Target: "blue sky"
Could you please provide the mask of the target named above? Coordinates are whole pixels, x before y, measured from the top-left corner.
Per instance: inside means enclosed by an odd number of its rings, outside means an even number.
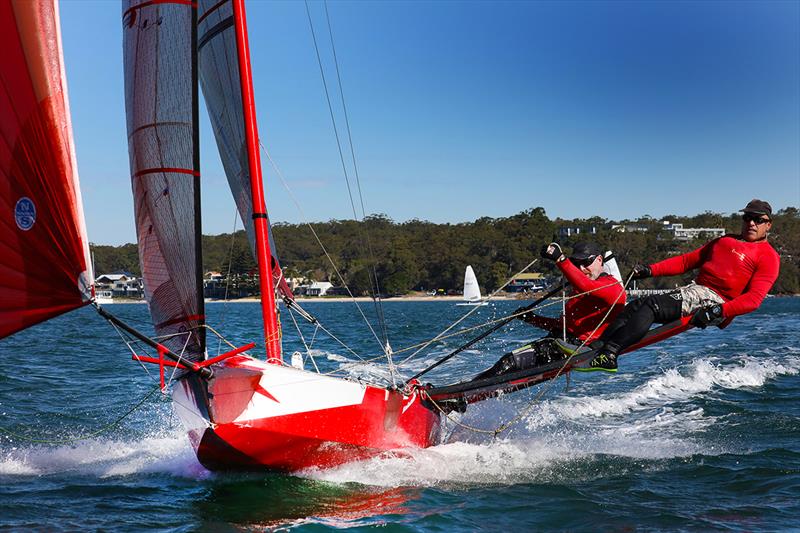
[[[502,217],[541,205],[552,219],[600,216],[610,219],[736,211],[754,196],[769,200],[775,209],[800,205],[800,2],[335,2],[328,5],[366,209],[402,221],[416,218],[439,222],[470,221],[483,216]],[[254,1],[247,4],[260,135],[311,221],[353,217],[303,2]],[[127,153],[122,83],[121,6],[115,1],[65,0],[61,6],[62,29],[77,153],[90,241],[100,244],[135,242]],[[201,126],[204,232],[212,235],[233,230],[234,209],[206,117]],[[263,156],[269,212],[273,221],[300,222],[304,220]],[[323,4],[309,4],[329,85],[335,90],[335,75]],[[341,127],[341,108],[335,109]]]

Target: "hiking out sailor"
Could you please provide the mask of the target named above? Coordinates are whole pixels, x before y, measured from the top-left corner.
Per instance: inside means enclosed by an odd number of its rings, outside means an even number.
[[[553,242],[542,247],[541,258],[554,261],[571,287],[564,315],[558,318],[547,317],[528,312],[519,316],[521,320],[550,332],[548,336],[505,355],[489,369],[474,378],[480,379],[549,363],[565,357],[564,351],[554,342],[565,328],[569,341],[579,343],[590,342],[599,338],[605,329],[624,308],[625,294],[620,281],[604,270],[604,255],[597,243],[583,242],[575,244],[572,254],[567,258],[558,243]]]
[[[617,354],[642,339],[653,323],[666,323],[691,315],[690,324],[705,329],[708,325],[727,326],[734,317],[751,312],[758,308],[778,277],[780,260],[776,251],[767,241],[767,235],[771,227],[772,207],[765,201],[753,198],[742,211],[741,234],[720,237],[691,252],[649,265],[636,265],[632,279],[641,279],[653,276],[675,276],[699,268],[695,281],[670,293],[645,297],[630,303],[592,347],[600,350],[587,368],[574,368],[583,371],[601,370],[613,372],[617,371]]]

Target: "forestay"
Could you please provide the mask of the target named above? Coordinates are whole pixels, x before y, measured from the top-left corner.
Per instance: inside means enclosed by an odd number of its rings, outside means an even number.
[[[67,95],[57,5],[51,1],[36,2],[22,0],[0,2],[0,47],[3,57],[0,63],[0,338],[88,303],[92,294],[92,273],[78,181]]]
[[[154,3],[146,0],[123,1],[123,36],[125,91],[130,165],[140,262],[147,300],[157,336],[176,335],[161,341],[166,347],[193,360],[202,359],[205,346],[200,237],[200,182],[198,148],[195,38],[196,8],[192,3],[179,0]]]

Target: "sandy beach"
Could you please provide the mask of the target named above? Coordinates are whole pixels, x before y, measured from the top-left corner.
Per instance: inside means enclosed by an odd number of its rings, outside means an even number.
[[[427,302],[432,301],[453,302],[457,303],[463,301],[462,296],[438,296],[416,295],[408,295],[404,296],[397,296],[381,299],[382,302]],[[350,301],[365,302],[371,302],[373,298],[367,297],[356,297],[352,298],[346,297],[297,297],[295,300],[301,303],[314,302],[346,302]],[[231,302],[241,303],[254,302],[260,302],[259,298],[242,298],[228,301]],[[493,297],[492,301],[506,300],[525,299],[506,295]],[[206,302],[221,302],[225,300],[216,300],[206,299]]]
[[[411,295],[395,296],[381,299],[382,302],[446,302],[457,303],[463,301],[462,297],[457,295],[453,296],[432,296],[416,294]],[[295,300],[301,303],[309,303],[324,302],[328,303],[358,301],[356,302],[371,302],[373,298],[367,297],[357,297],[353,298],[336,296],[338,297],[297,297]],[[514,296],[507,294],[499,295],[492,297],[491,301],[512,300],[531,300],[536,298],[539,293],[533,295],[519,296]],[[205,298],[206,303],[224,302],[235,303],[255,303],[260,302],[260,298],[242,298],[226,300]],[[145,300],[121,299],[114,299],[113,304],[141,304],[146,303]]]

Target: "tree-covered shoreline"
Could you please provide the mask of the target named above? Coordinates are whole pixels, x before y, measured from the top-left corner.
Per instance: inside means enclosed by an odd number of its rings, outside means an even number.
[[[729,233],[739,233],[742,221],[739,214],[705,213],[691,217],[667,216],[657,220],[647,216],[634,220],[615,221],[597,217],[582,219],[548,219],[544,208],[538,207],[508,217],[494,218],[484,217],[473,222],[453,224],[413,220],[397,223],[383,215],[371,215],[363,221],[335,220],[310,224],[325,247],[323,251],[306,224],[275,223],[273,230],[281,262],[287,276],[331,281],[335,285],[347,284],[355,294],[367,294],[371,288],[370,271],[374,268],[382,294],[404,294],[412,290],[461,289],[465,265],[472,265],[483,291],[492,291],[538,256],[541,245],[556,240],[568,251],[579,240],[592,240],[615,253],[622,272],[627,273],[636,262],[650,263],[697,248],[709,239],[677,241],[661,222],[681,223],[686,227],[722,227]],[[772,291],[776,294],[800,294],[800,211],[790,206],[774,214],[769,240],[781,256],[781,274]],[[251,274],[256,270],[243,230],[234,233],[203,237],[203,269],[240,276]],[[121,246],[92,245],[97,273],[126,271],[138,276],[140,272],[136,244],[126,244]],[[641,288],[666,288],[691,279],[692,274],[682,278],[658,278],[642,282]],[[540,261],[531,267],[531,271],[556,274],[552,264]],[[581,233],[567,237],[559,235],[567,228],[579,228]],[[344,279],[340,279],[327,257],[326,250]],[[636,227],[636,231],[620,231],[616,225]]]

